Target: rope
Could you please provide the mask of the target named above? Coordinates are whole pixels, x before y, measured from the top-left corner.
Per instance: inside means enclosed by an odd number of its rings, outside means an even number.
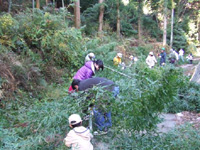
[[[112,71],[124,76],[130,78],[131,80],[132,77],[128,75],[121,72],[115,70],[107,66],[103,66],[106,68]]]

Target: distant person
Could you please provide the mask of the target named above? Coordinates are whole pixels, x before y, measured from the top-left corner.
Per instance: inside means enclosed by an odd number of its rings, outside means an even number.
[[[132,55],[128,58],[130,59],[130,63],[128,67],[131,67],[133,65],[134,61],[134,56]]]
[[[115,66],[117,66],[121,65],[122,61],[122,54],[120,53],[116,53],[118,54],[114,57],[113,61]]]
[[[94,53],[90,53],[86,55],[88,56],[85,57],[85,62],[90,61],[94,61],[95,60],[95,56]]]
[[[186,58],[190,64],[193,64],[193,56],[191,52]]]
[[[85,63],[85,65],[80,68],[77,72],[73,78],[74,79],[84,80],[90,78],[92,78],[93,75],[95,75],[95,72],[101,70],[99,69],[103,70],[104,68],[104,66],[103,61],[99,60],[95,60],[97,61],[89,61]],[[72,90],[73,91],[72,87],[70,86],[68,90],[69,94]]]
[[[174,64],[178,58],[178,55],[175,50],[171,49],[170,51],[169,58],[169,63]]]
[[[161,66],[165,65],[166,61],[166,55],[165,48],[162,48],[161,51],[159,58],[160,56],[160,66]]]
[[[105,78],[99,77],[96,77],[85,80],[81,80],[83,81],[77,80],[78,79],[73,80],[72,84],[72,88],[77,91],[84,91],[93,87],[96,86],[104,87],[104,89],[109,91],[112,92],[114,97],[116,97],[119,92],[119,87],[114,84],[114,82]],[[106,134],[108,130],[108,128],[112,126],[111,111],[107,112],[102,112],[102,110],[99,110],[97,105],[93,109],[93,111],[95,119],[95,124],[96,124],[99,131],[99,133],[97,132],[96,134]]]
[[[64,142],[67,147],[71,147],[72,150],[93,150],[93,146],[90,141],[93,137],[89,129],[82,126],[82,121],[81,117],[77,114],[72,114],[69,118],[69,126],[73,129],[69,131],[69,132],[64,140]]]
[[[179,59],[183,61],[181,62],[184,62],[184,51],[185,50],[181,49],[179,51]]]
[[[153,53],[154,52],[149,52],[149,54],[147,58],[146,57],[146,62],[149,68],[153,68],[155,65],[156,62],[157,64],[157,61]]]

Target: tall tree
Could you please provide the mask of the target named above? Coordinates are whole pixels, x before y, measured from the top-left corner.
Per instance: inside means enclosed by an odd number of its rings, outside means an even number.
[[[81,21],[80,20],[80,0],[77,0],[73,3],[75,3],[74,7],[75,21],[75,26],[76,28],[80,28]]]
[[[167,42],[167,14],[168,10],[167,6],[168,4],[168,0],[164,0],[164,22],[163,35],[163,46],[165,46]]]
[[[8,9],[8,13],[12,12],[11,11],[12,4],[12,0],[7,1],[9,2]]]
[[[200,15],[198,18],[198,38],[200,44]]]
[[[141,41],[142,31],[142,17],[143,12],[142,8],[143,10],[143,5],[142,0],[138,0],[138,37],[139,41]]]
[[[98,31],[100,36],[102,35],[103,23],[104,9],[104,5],[102,3],[105,1],[103,0],[99,0],[99,4],[101,4],[100,8],[99,21],[99,27]]]
[[[40,0],[36,0],[36,8],[40,9]]]
[[[34,12],[35,4],[35,0],[32,0],[32,6]]]
[[[171,8],[172,6],[171,11],[171,30],[170,43],[170,50],[172,48],[173,44],[173,31],[174,17],[174,2],[175,1],[171,0],[171,6],[172,4]]]
[[[62,6],[64,9],[64,0],[62,0]]]
[[[49,1],[50,0],[46,0],[46,5],[48,5]]]
[[[119,10],[120,6],[120,2],[121,1],[117,0],[117,36],[120,37],[120,8]]]

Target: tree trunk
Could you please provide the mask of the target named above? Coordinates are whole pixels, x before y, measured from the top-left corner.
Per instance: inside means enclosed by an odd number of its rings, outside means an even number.
[[[35,4],[35,0],[32,0],[32,6],[34,12]]]
[[[174,6],[173,2],[174,4],[173,0],[172,1],[172,6],[171,19],[171,31],[170,44],[170,50],[172,48],[173,44],[173,31],[174,17]]]
[[[200,15],[198,18],[198,39],[200,43]]]
[[[36,0],[36,8],[40,9],[40,0]]]
[[[62,0],[62,6],[64,9],[64,0]]]
[[[164,0],[164,22],[163,35],[163,46],[165,46],[167,42],[167,8],[168,0]]]
[[[46,5],[48,5],[49,1],[47,0],[46,1]]]
[[[75,27],[79,29],[80,27],[81,22],[80,21],[80,0],[76,0],[75,3],[74,9],[75,19]]]
[[[117,33],[118,39],[120,36],[120,12],[119,8],[120,4],[118,0],[117,5]]]
[[[196,66],[195,71],[193,74],[191,79],[189,80],[195,82],[196,82],[200,84],[200,63]]]
[[[142,16],[143,12],[142,7],[142,0],[138,0],[138,36],[139,42],[140,44],[142,33]]]
[[[0,0],[0,7],[2,7],[2,3],[3,5],[2,1],[3,0]]]
[[[8,11],[9,14],[11,11],[12,4],[12,0],[9,0]]]
[[[103,27],[103,23],[104,9],[104,5],[101,5],[100,8],[99,21],[99,27],[98,32],[100,37],[102,35]],[[99,4],[102,4],[104,1],[105,0],[99,0]]]

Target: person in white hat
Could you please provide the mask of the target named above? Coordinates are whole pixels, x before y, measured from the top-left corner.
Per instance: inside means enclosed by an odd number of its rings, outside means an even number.
[[[149,68],[153,68],[155,65],[156,62],[157,64],[157,61],[153,53],[154,52],[149,52],[149,54],[147,58],[146,57],[146,62],[149,67]]]
[[[69,118],[69,126],[73,129],[69,131],[69,132],[64,140],[65,145],[72,148],[72,150],[93,150],[93,146],[90,141],[93,136],[92,135],[89,129],[82,126],[82,121],[81,117],[77,114],[72,114]]]
[[[117,54],[114,58],[113,60],[114,64],[114,65],[119,66],[122,62],[122,53],[117,53]]]
[[[85,58],[85,62],[90,61],[94,61],[95,57],[94,53],[89,53]]]

